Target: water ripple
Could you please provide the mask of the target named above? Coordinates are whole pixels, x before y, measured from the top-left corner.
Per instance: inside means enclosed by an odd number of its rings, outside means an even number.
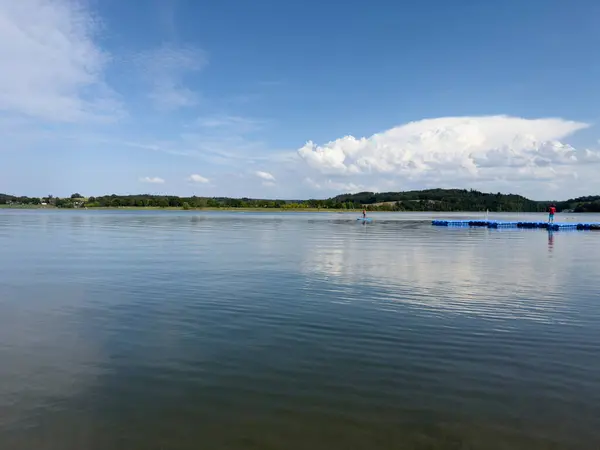
[[[215,449],[484,448],[488,449],[595,448],[600,440],[600,309],[597,270],[600,265],[600,236],[592,233],[549,233],[538,230],[446,229],[429,226],[432,214],[379,214],[371,224],[357,223],[354,214],[296,214],[99,211],[0,211],[0,449],[198,448],[198,442]]]

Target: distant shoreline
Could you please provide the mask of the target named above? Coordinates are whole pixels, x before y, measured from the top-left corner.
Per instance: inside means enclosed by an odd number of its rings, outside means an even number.
[[[206,210],[269,211],[328,212],[359,211],[365,208],[370,212],[380,211],[387,212],[486,212],[508,212],[513,213],[546,212],[553,203],[558,212],[593,212],[600,213],[600,194],[570,199],[562,202],[548,201],[535,201],[516,194],[486,193],[474,190],[458,189],[427,189],[429,190],[378,193],[366,192],[339,195],[328,199],[275,199],[216,197],[183,197],[168,195],[140,194],[91,196],[87,197],[77,192],[68,197],[55,197],[51,195],[44,197],[17,196],[0,193],[0,204],[27,207],[89,208],[120,209],[128,208],[150,210],[161,209]]]
[[[0,209],[22,209],[31,210],[36,209],[73,211],[78,210],[83,211],[87,210],[91,211],[95,210],[114,211],[200,211],[229,211],[252,212],[295,212],[300,213],[304,212],[309,213],[361,213],[363,209],[303,208],[280,208],[252,207],[209,207],[184,209],[183,207],[158,207],[154,206],[142,207],[127,206],[119,207],[96,207],[74,208],[61,208],[49,205],[0,205]],[[430,213],[443,214],[447,213],[452,214],[485,214],[485,211],[477,210],[470,211],[466,210],[462,211],[437,211],[433,210],[419,211],[377,211],[367,210],[368,215],[384,212],[391,213]],[[490,214],[502,213],[507,214],[547,214],[544,212],[535,212],[493,211],[489,211]],[[594,214],[594,212],[570,212],[559,213],[559,215],[572,214]]]
[[[168,211],[239,211],[250,212],[254,211],[259,212],[360,212],[363,210],[357,209],[344,209],[310,208],[264,208],[258,207],[254,208],[250,207],[209,207],[197,208],[191,207],[187,210],[182,207],[135,207],[131,206],[119,207],[98,207],[76,208],[59,208],[54,206],[30,205],[0,205],[0,209],[36,209],[59,210],[69,211],[78,210],[112,210],[116,211],[120,210],[133,211],[139,210],[142,211],[159,211],[163,210]],[[370,214],[378,211],[369,211]]]

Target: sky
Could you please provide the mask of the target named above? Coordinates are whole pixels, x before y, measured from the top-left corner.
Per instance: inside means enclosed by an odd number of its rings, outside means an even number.
[[[324,198],[346,192],[411,190],[429,188],[472,188],[487,192],[519,193],[534,199],[560,199],[600,193],[600,26],[600,2],[593,0],[560,1],[552,0],[459,1],[433,0],[412,1],[384,0],[357,1],[193,0],[0,0],[0,193],[35,196],[55,195],[152,194],[284,198]]]

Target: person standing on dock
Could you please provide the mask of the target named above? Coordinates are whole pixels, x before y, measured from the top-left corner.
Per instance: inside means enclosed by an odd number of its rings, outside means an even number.
[[[554,216],[556,212],[556,208],[554,204],[551,204],[549,208],[549,217],[548,222],[550,223],[554,223]]]

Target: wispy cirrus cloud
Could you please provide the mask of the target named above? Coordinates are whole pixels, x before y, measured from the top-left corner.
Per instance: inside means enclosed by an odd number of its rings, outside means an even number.
[[[216,132],[220,131],[233,132],[237,134],[242,134],[257,130],[263,127],[266,123],[266,121],[252,118],[232,115],[214,115],[210,116],[205,116],[197,118],[197,125],[202,128]]]
[[[168,111],[196,105],[200,99],[200,94],[186,86],[185,79],[187,75],[201,71],[208,63],[208,56],[206,52],[193,46],[179,46],[164,44],[160,47],[139,53],[135,58],[135,62],[142,76],[149,88],[148,96],[158,109]]]
[[[99,22],[83,3],[61,0],[0,0],[0,57],[4,68],[0,72],[0,111],[6,114],[21,116],[53,122],[110,121],[123,116],[125,110],[116,95],[105,82],[104,72],[111,60],[111,55],[99,47],[94,40],[100,27]]]

